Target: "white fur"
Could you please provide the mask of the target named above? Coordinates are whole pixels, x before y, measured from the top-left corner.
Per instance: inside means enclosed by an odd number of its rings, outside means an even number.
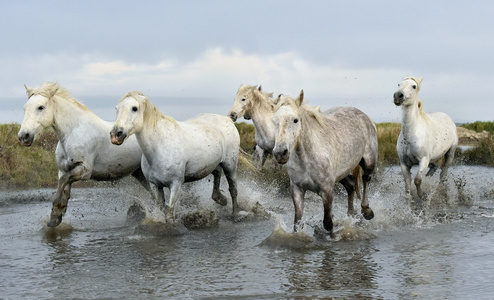
[[[202,179],[213,172],[214,178],[213,199],[221,204],[226,206],[226,199],[221,193],[219,189],[221,170],[223,170],[228,180],[234,215],[238,213],[236,179],[236,171],[239,155],[240,139],[239,134],[231,119],[226,116],[211,114],[203,114],[184,122],[179,122],[170,117],[163,115],[141,92],[130,92],[122,98],[117,106],[117,118],[112,132],[112,143],[120,144],[133,134],[137,137],[138,142],[143,152],[142,161],[142,169],[146,178],[150,183],[151,193],[155,199],[164,205],[164,198],[163,187],[168,187],[170,191],[169,209],[167,215],[167,221],[174,221],[175,217],[174,209],[181,186],[185,182]]]
[[[272,93],[268,93],[262,92],[261,87],[253,86],[241,85],[237,92],[233,105],[228,115],[235,121],[238,118],[243,117],[247,119],[251,119],[255,127],[256,152],[253,154],[260,157],[258,168],[262,168],[268,155],[272,152],[275,142],[275,129],[272,121],[275,102],[272,98]]]
[[[411,183],[411,175],[410,170],[413,165],[419,165],[419,169],[414,180],[417,190],[417,195],[422,198],[423,192],[420,187],[424,171],[430,165],[430,170],[427,175],[432,175],[438,167],[437,164],[444,156],[445,159],[440,176],[441,181],[446,179],[448,167],[451,165],[458,142],[457,130],[455,124],[449,116],[441,112],[426,114],[423,110],[422,103],[417,96],[420,89],[420,85],[423,78],[418,79],[413,77],[407,77],[399,84],[399,88],[394,95],[394,103],[402,107],[402,126],[397,145],[397,151],[400,159],[400,163],[405,181],[405,189],[407,194],[410,195]]]
[[[48,82],[37,88],[32,89],[26,86],[29,99],[24,106],[25,115],[18,135],[21,143],[29,147],[42,128],[53,127],[59,141],[55,152],[59,173],[58,189],[53,205],[49,226],[57,226],[66,210],[72,183],[81,180],[115,180],[133,173],[147,187],[144,178],[140,172],[140,159],[142,152],[135,138],[130,139],[127,145],[121,148],[115,146],[110,143],[108,132],[112,128],[112,123],[104,121],[83,105],[72,98],[68,92],[57,84]]]

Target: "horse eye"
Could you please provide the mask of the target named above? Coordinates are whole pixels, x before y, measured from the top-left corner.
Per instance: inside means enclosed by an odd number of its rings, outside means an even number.
[[[412,89],[416,89],[416,85],[411,86],[414,88]]]
[[[138,108],[135,106],[133,106],[132,109],[133,112],[137,112]]]
[[[243,97],[241,101],[246,101],[245,97],[244,99]]]
[[[298,123],[299,120],[298,119],[294,119],[293,123],[294,121],[294,123]]]
[[[38,111],[42,111],[45,107],[43,106],[39,106],[38,109]]]

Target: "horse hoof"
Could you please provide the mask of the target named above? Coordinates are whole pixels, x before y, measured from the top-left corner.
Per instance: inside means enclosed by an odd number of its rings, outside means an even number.
[[[243,210],[233,214],[233,221],[235,222],[239,222],[246,218],[247,216],[248,218],[249,213],[246,211]]]
[[[227,198],[225,196],[221,195],[219,196],[211,198],[217,203],[222,206],[226,206],[227,204]]]
[[[47,225],[49,227],[55,227],[59,225],[62,221],[62,216],[51,216],[51,218]]]
[[[371,208],[363,208],[362,211],[362,213],[364,217],[366,220],[370,220],[374,218],[374,214]]]

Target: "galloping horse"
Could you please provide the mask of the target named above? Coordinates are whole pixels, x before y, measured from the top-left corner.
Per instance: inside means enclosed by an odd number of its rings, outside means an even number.
[[[319,107],[309,106],[303,103],[304,97],[303,90],[296,99],[288,97],[282,97],[277,105],[273,119],[277,134],[273,153],[277,161],[282,164],[286,163],[290,180],[291,196],[295,207],[294,226],[294,231],[300,230],[304,204],[304,195],[307,190],[315,192],[323,199],[324,211],[323,225],[326,230],[331,233],[333,228],[332,215],[333,189],[336,182],[342,183],[348,194],[348,214],[354,214],[353,202],[359,173],[362,168],[363,194],[361,206],[364,217],[369,220],[375,216],[369,205],[367,187],[377,164],[378,148],[377,132],[374,122],[365,114],[356,108],[348,107],[337,107],[326,111],[322,113]]]
[[[430,168],[426,176],[432,176],[438,167],[437,163],[444,158],[441,168],[440,179],[442,181],[446,180],[448,169],[453,160],[456,148],[458,144],[458,138],[456,126],[450,117],[444,113],[439,112],[428,114],[424,113],[422,101],[418,99],[418,94],[423,77],[419,79],[412,77],[407,77],[399,84],[399,88],[394,94],[394,103],[398,106],[402,106],[402,122],[401,131],[397,143],[397,150],[403,175],[405,182],[405,191],[410,196],[411,182],[411,175],[410,170],[413,165],[419,165],[419,170],[414,180],[417,190],[417,196],[422,198],[424,194],[421,188],[423,173],[428,166]]]
[[[141,150],[135,138],[131,139],[123,149],[113,146],[108,139],[108,131],[112,128],[112,123],[104,121],[97,116],[85,106],[74,99],[67,90],[61,87],[56,83],[46,82],[41,87],[31,88],[25,86],[28,96],[28,100],[24,106],[25,114],[18,137],[23,146],[31,146],[38,133],[43,129],[49,127],[53,128],[59,141],[55,152],[59,173],[58,186],[48,226],[54,227],[60,224],[66,211],[72,184],[77,181],[91,179],[100,181],[115,180],[131,174],[139,180],[144,187],[149,188],[140,168]]]
[[[221,194],[220,187],[221,170],[223,170],[228,181],[234,215],[238,215],[236,171],[239,158],[240,140],[239,133],[231,119],[226,116],[211,114],[201,114],[194,118],[184,122],[179,122],[172,118],[163,114],[140,92],[134,91],[126,94],[119,102],[117,106],[117,117],[111,133],[111,143],[119,145],[134,134],[143,152],[142,161],[142,170],[150,185],[150,190],[155,200],[164,206],[165,202],[163,187],[168,187],[170,191],[169,207],[166,217],[167,221],[173,222],[175,218],[175,204],[178,199],[179,192],[183,183],[201,179],[212,173],[214,177],[212,199],[222,205],[226,205],[227,201],[225,196]]]
[[[261,86],[255,86],[241,85],[237,92],[233,105],[229,113],[230,118],[234,121],[243,116],[246,119],[251,119],[255,127],[256,153],[260,151],[260,160],[258,168],[262,168],[268,155],[272,152],[275,142],[275,131],[272,119],[274,114],[273,110],[275,105],[272,98],[273,93],[266,93],[262,91]]]

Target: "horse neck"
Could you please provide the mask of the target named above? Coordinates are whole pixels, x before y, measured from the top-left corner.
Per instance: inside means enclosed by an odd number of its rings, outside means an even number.
[[[149,162],[153,158],[149,156],[160,149],[163,151],[163,148],[167,145],[174,144],[173,140],[175,137],[179,126],[179,123],[172,118],[161,115],[153,122],[145,122],[140,129],[141,130],[135,132],[136,137],[139,144],[145,156],[146,156]],[[157,138],[164,142],[157,143],[153,143]]]
[[[270,106],[265,104],[263,104],[253,107],[250,114],[256,130],[256,135],[263,140],[261,141],[256,141],[264,144],[272,150],[275,144],[276,134],[273,121],[272,121],[274,114],[273,110]]]
[[[405,134],[409,132],[413,132],[418,126],[420,126],[428,121],[427,117],[421,110],[418,106],[418,98],[417,103],[409,106],[402,106],[402,130]]]
[[[70,101],[57,97],[54,102],[56,106],[54,110],[54,121],[52,127],[56,134],[58,139],[63,142],[67,136],[71,133],[73,129],[84,123],[88,123],[91,119],[95,120],[100,120],[94,113],[87,109],[81,107]]]
[[[316,121],[312,120],[311,121],[309,116],[300,116],[302,120],[302,129],[301,133],[297,139],[296,143],[295,148],[297,154],[302,160],[307,161],[313,161],[317,154],[315,148],[315,144],[320,141],[324,141],[328,139],[323,136],[323,132],[326,132],[326,130],[318,130],[321,129],[317,126],[320,126]],[[316,123],[318,124],[312,124],[312,122]],[[314,160],[317,161],[317,158]]]

